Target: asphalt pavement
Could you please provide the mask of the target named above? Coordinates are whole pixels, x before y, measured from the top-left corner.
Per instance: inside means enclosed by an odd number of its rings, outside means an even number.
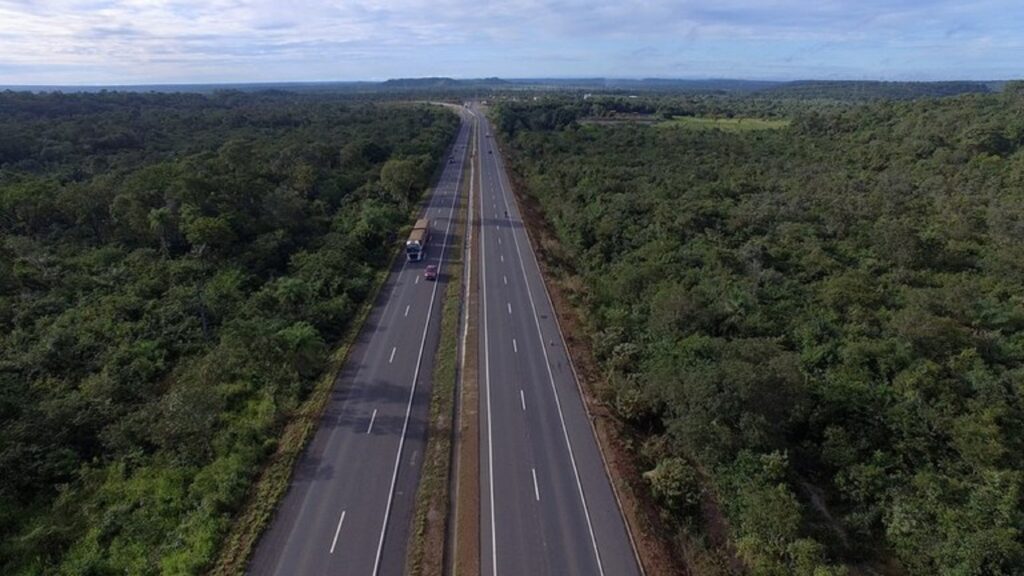
[[[479,218],[481,312],[479,338],[481,441],[481,563],[486,576],[561,576],[565,575],[632,576],[640,574],[633,547],[614,495],[540,271],[490,128],[483,114],[479,114],[480,177]]]
[[[448,279],[442,263],[450,254],[449,240],[471,128],[466,112],[449,161],[446,156],[444,170],[420,217],[430,218],[431,236],[424,261],[407,263],[404,254],[398,258],[336,382],[316,432],[297,464],[290,486],[251,560],[247,572],[255,576],[349,575],[370,576],[397,576],[403,573],[414,502],[425,446],[433,360],[439,336],[441,294]],[[437,282],[424,279],[424,270],[429,263],[442,267]]]

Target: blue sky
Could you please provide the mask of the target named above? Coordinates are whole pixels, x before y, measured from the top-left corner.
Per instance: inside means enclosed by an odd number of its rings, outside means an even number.
[[[512,0],[501,2],[475,0],[0,0],[0,84],[107,84],[369,80],[418,76],[485,77],[656,77],[687,78],[944,80],[1024,78],[1024,0],[871,0],[849,1],[825,0]]]

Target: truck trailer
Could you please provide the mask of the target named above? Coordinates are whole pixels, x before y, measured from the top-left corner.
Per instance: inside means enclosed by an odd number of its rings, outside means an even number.
[[[412,262],[422,260],[425,254],[427,243],[429,239],[429,219],[417,219],[406,243],[406,252],[408,261]]]

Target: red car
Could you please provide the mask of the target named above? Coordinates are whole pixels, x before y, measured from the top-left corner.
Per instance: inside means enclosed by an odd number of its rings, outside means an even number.
[[[438,269],[437,265],[431,264],[425,267],[424,275],[427,280],[436,280],[438,275]]]

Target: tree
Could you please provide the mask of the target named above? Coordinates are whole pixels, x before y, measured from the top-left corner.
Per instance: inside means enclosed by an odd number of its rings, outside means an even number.
[[[222,252],[235,241],[236,236],[231,226],[224,217],[195,216],[184,221],[182,226],[185,237],[193,247],[201,253],[208,248],[214,252]]]
[[[421,175],[416,163],[410,159],[390,159],[381,167],[380,182],[383,189],[389,196],[391,200],[403,206],[412,199],[421,181]]]

